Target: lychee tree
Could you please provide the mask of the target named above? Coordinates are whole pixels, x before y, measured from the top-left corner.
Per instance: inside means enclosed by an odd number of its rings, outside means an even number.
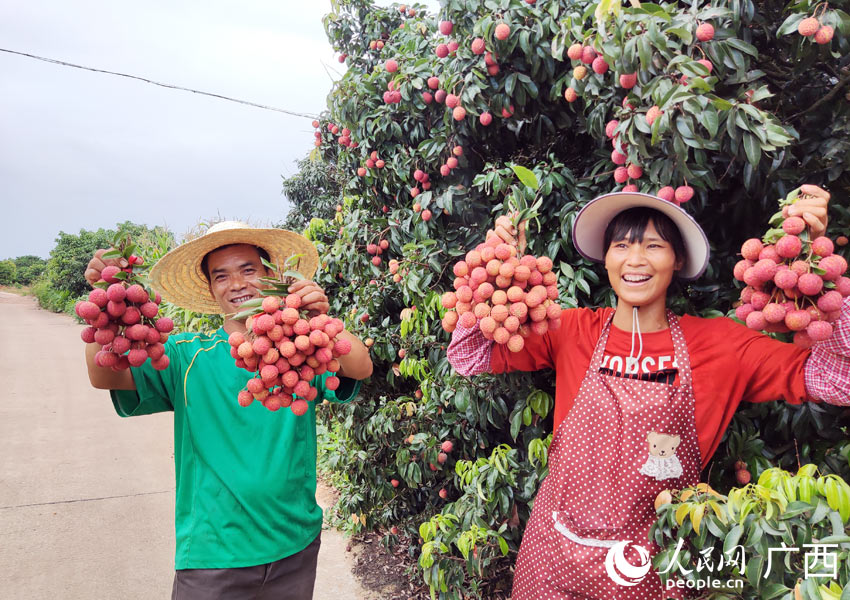
[[[363,0],[337,2],[324,22],[331,42],[348,68],[328,97],[328,110],[316,124],[316,144],[328,177],[340,185],[339,211],[317,204],[307,234],[316,242],[323,265],[316,277],[332,299],[331,313],[346,315],[346,325],[370,345],[376,369],[358,404],[326,407],[323,464],[342,493],[335,512],[351,531],[384,531],[386,544],[407,544],[433,594],[444,598],[505,596],[510,588],[510,571],[537,486],[546,473],[546,455],[552,427],[552,373],[460,378],[447,365],[440,295],[452,287],[452,264],[481,241],[497,215],[537,204],[536,218],[529,222],[528,253],[553,259],[562,307],[611,305],[614,299],[601,269],[576,254],[569,229],[580,207],[598,194],[627,188],[654,193],[683,204],[704,228],[712,243],[712,262],[700,281],[672,290],[673,310],[709,317],[733,313],[740,289],[731,275],[743,240],[762,234],[781,197],[805,181],[828,188],[833,195],[829,236],[837,240],[850,226],[846,199],[850,190],[850,1],[826,4],[732,1],[648,4],[504,0],[485,3],[451,0],[432,16],[419,6],[377,7]],[[743,461],[754,480],[772,465],[794,472],[800,463],[817,463],[820,472],[849,477],[846,410],[817,405],[774,404],[742,407],[704,477],[721,492],[736,484],[734,463]],[[534,186],[519,179],[520,165],[533,172]]]

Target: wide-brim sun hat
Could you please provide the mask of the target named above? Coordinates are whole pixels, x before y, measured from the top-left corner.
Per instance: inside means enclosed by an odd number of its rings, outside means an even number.
[[[676,204],[651,195],[635,192],[616,192],[597,197],[584,206],[577,215],[572,227],[573,241],[579,253],[587,259],[597,262],[603,262],[607,250],[604,246],[604,233],[611,220],[622,211],[636,207],[646,207],[658,210],[670,218],[679,229],[684,242],[686,255],[683,267],[678,271],[677,276],[681,279],[690,281],[699,278],[707,268],[710,251],[709,242],[703,230],[690,214]]]
[[[270,261],[285,270],[297,270],[306,278],[311,278],[317,269],[319,260],[317,251],[313,244],[303,235],[288,230],[253,228],[244,223],[236,221],[224,221],[211,226],[204,235],[180,245],[159,259],[149,273],[152,287],[161,294],[163,299],[185,309],[206,314],[221,314],[221,308],[210,292],[209,283],[201,268],[202,260],[206,254],[223,246],[234,244],[248,244],[262,248],[269,254]],[[300,255],[298,266],[294,269],[285,267],[286,260],[295,255]]]

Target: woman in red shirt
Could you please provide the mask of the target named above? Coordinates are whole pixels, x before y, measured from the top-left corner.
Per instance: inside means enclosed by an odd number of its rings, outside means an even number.
[[[649,568],[648,531],[655,519],[654,499],[662,489],[688,487],[698,482],[699,472],[713,454],[740,401],[768,401],[782,398],[794,404],[810,399],[850,405],[850,300],[845,300],[833,337],[807,350],[772,339],[726,318],[677,317],[666,306],[666,292],[674,276],[686,280],[698,279],[707,265],[710,246],[700,226],[679,206],[643,193],[616,193],[599,197],[582,208],[573,225],[573,240],[582,256],[604,264],[618,300],[616,309],[564,309],[558,330],[528,337],[522,352],[514,353],[485,339],[478,328],[456,327],[448,353],[449,361],[461,375],[553,368],[556,373],[555,433],[549,452],[549,474],[538,491],[519,552],[512,595],[513,600],[584,598],[658,599],[662,592],[659,578]],[[828,193],[815,186],[804,186],[803,192],[812,197],[799,200],[790,210],[805,219],[814,237],[825,232]],[[616,545],[640,575],[626,587],[608,577],[604,563]],[[500,219],[494,232],[507,242],[515,244],[514,229],[506,219]]]

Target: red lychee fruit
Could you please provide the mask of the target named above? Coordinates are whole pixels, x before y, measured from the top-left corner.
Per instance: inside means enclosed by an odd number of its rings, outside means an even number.
[[[440,21],[439,26],[439,30],[441,34],[447,36],[451,34],[453,29],[453,24],[451,21],[447,21],[443,20],[445,21]]]
[[[480,115],[479,119],[480,123],[484,126],[488,126],[492,121],[492,117],[491,113],[487,112],[485,112]]]
[[[815,34],[814,38],[816,43],[822,45],[829,44],[832,39],[834,34],[834,30],[832,26],[824,25],[819,28]]]
[[[697,27],[696,32],[696,36],[699,41],[706,42],[712,40],[714,36],[715,32],[714,28],[711,24],[707,23],[702,23]]]
[[[128,301],[139,304],[147,302],[149,298],[148,292],[139,284],[133,284],[126,289],[126,297]]]
[[[146,350],[142,349],[131,349],[128,354],[128,360],[131,366],[136,367],[140,366],[148,359],[148,355]]]
[[[627,74],[621,74],[619,78],[619,82],[621,87],[625,89],[630,89],[634,88],[637,83],[637,73],[629,73]]]
[[[779,288],[785,290],[789,290],[795,287],[797,283],[798,277],[797,273],[790,269],[778,270],[773,278],[774,284]]]
[[[101,272],[101,278],[108,283],[117,283],[120,281],[114,276],[122,270],[118,267],[113,265],[107,265]]]
[[[804,294],[810,296],[814,296],[818,294],[823,287],[823,280],[819,275],[812,273],[807,273],[799,277],[797,283],[797,288]]]
[[[811,316],[809,312],[804,310],[792,310],[787,313],[785,319],[785,324],[791,331],[799,331],[805,329],[811,321]]]
[[[792,216],[783,220],[782,224],[782,228],[786,234],[796,235],[802,232],[805,228],[805,222],[801,217]]]
[[[641,167],[633,163],[628,166],[627,171],[629,179],[639,179],[643,176],[643,171]]]
[[[710,74],[713,70],[713,65],[710,60],[705,59],[701,59],[696,62],[705,66],[709,73]]]
[[[688,201],[693,197],[694,193],[694,189],[690,186],[685,185],[677,187],[675,191],[675,198],[676,202],[680,203],[684,203]]]
[[[126,289],[122,283],[114,283],[108,287],[106,291],[106,295],[108,300],[116,303],[124,301],[126,297]]]
[[[746,316],[746,325],[751,329],[756,330],[760,330],[764,329],[767,323],[766,319],[763,313],[757,310],[754,310]]]
[[[95,320],[100,314],[100,307],[92,301],[80,301],[75,306],[75,313],[81,318],[85,320]]]
[[[817,266],[827,272],[822,276],[825,281],[836,281],[847,269],[847,261],[839,254],[833,254],[822,258],[818,261]]]
[[[751,474],[746,468],[744,469],[737,470],[735,476],[737,481],[739,485],[746,485],[750,483],[751,479]]]
[[[598,74],[603,74],[608,71],[609,66],[607,62],[601,56],[597,56],[593,61],[591,66],[594,72]]]
[[[833,242],[829,237],[821,236],[814,239],[811,243],[811,248],[813,253],[818,256],[825,257],[833,254],[834,248]]]
[[[830,290],[823,294],[817,301],[817,307],[825,313],[840,311],[843,299],[841,294],[835,290]]]
[[[763,248],[763,244],[759,239],[751,238],[742,244],[741,253],[744,258],[752,261],[756,261],[759,259],[759,255]]]
[[[485,41],[481,38],[475,38],[471,44],[471,49],[473,54],[480,55],[485,52]]]
[[[673,202],[675,198],[675,190],[670,186],[665,186],[658,190],[657,195],[660,198],[669,202]]]
[[[444,58],[448,56],[449,52],[448,45],[441,43],[436,46],[435,51],[436,55],[440,58]]]
[[[611,159],[614,164],[622,166],[627,162],[627,156],[621,153],[614,149],[611,154]]]
[[[168,317],[162,317],[155,322],[155,326],[156,330],[162,333],[167,333],[171,332],[174,328],[174,323],[172,319]]]
[[[571,103],[577,100],[578,96],[576,91],[571,87],[567,87],[564,94],[565,100]]]
[[[833,327],[829,322],[823,321],[811,321],[806,328],[806,333],[813,342],[817,342],[829,339],[832,335],[833,331]]]
[[[505,23],[500,23],[495,27],[494,35],[497,39],[502,41],[506,40],[509,36],[511,31],[509,25]]]
[[[502,108],[501,114],[503,118],[508,118],[514,115],[514,107],[511,103],[507,108]]]
[[[784,323],[784,319],[786,314],[786,310],[784,306],[775,302],[771,302],[764,307],[762,311],[766,321],[769,323]]]
[[[582,50],[581,61],[586,64],[590,64],[594,61],[597,56],[597,52],[595,50],[592,46],[584,46]]]
[[[613,139],[615,136],[617,128],[619,124],[619,120],[610,120],[606,125],[605,131],[606,135],[609,139]]]
[[[820,24],[817,18],[813,17],[809,17],[801,21],[798,26],[798,32],[801,36],[808,37],[813,36],[820,28]]]
[[[646,118],[647,124],[651,126],[659,116],[661,116],[662,112],[658,106],[654,105],[648,110],[646,114]]]
[[[299,398],[294,400],[290,406],[290,410],[297,416],[303,416],[307,411],[309,406],[307,401],[303,399]]]
[[[615,168],[613,176],[616,183],[625,183],[629,177],[627,168],[622,166]]]
[[[438,493],[440,498],[443,499],[447,499],[448,497],[448,492],[445,488],[441,488]]]
[[[583,49],[583,45],[579,43],[575,43],[570,46],[567,51],[567,56],[572,60],[580,60],[582,55]]]
[[[388,72],[392,73],[397,71],[398,69],[398,62],[393,59],[388,59],[385,64],[385,68]]]

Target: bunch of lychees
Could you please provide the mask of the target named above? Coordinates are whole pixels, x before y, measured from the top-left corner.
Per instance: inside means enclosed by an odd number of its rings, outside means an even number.
[[[276,281],[266,280],[272,287],[263,291],[265,298],[247,301],[243,306],[250,309],[237,316],[246,315],[247,333],[235,332],[228,337],[237,366],[257,374],[238,395],[239,405],[248,406],[256,399],[272,412],[288,406],[298,416],[307,412],[309,402],[316,399],[319,391],[310,384],[313,378],[328,371],[335,372],[340,369],[339,357],[351,352],[350,340],[335,338],[344,328],[343,321],[321,313],[311,318],[302,308],[302,298],[296,293],[286,293],[287,281],[295,273],[289,273]],[[325,388],[336,391],[340,382],[335,375],[325,379]]]
[[[164,344],[174,327],[172,319],[167,317],[157,318],[161,297],[145,286],[144,281],[134,270],[134,266],[143,265],[143,259],[133,254],[135,247],[127,237],[117,237],[113,244],[114,249],[102,255],[102,259],[125,258],[129,266],[123,269],[110,265],[101,270],[101,280],[95,284],[86,301],[78,302],[75,307],[75,313],[89,325],[80,333],[83,342],[100,344],[103,348],[94,356],[97,366],[119,370],[140,366],[149,358],[154,369],[162,370],[168,367],[169,359],[165,352]]]
[[[796,215],[783,219],[778,212],[771,223],[780,224],[780,228],[769,230],[761,240],[755,238],[747,240],[741,247],[742,260],[735,265],[733,277],[747,284],[740,294],[741,303],[736,310],[736,315],[752,329],[773,332],[794,332],[794,344],[808,348],[815,342],[828,339],[832,334],[834,321],[838,318],[844,297],[850,295],[850,278],[843,276],[848,267],[847,259],[834,252],[835,246],[830,238],[823,236],[811,239],[804,220]],[[779,202],[782,207],[789,205],[802,196],[798,189]]]
[[[454,265],[454,290],[442,295],[442,306],[450,310],[443,316],[442,327],[451,333],[458,324],[469,328],[477,325],[486,338],[507,346],[511,352],[520,352],[524,346],[524,338],[533,332],[541,335],[560,326],[561,309],[558,303],[557,275],[553,270],[553,261],[547,257],[521,256],[517,245],[506,243],[491,230],[486,241],[467,253],[464,259]]]

